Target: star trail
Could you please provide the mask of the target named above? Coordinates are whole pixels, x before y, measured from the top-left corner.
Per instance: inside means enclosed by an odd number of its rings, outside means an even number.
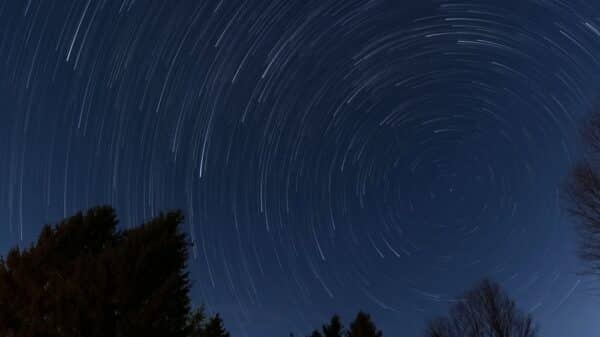
[[[360,308],[370,312],[387,337],[420,336],[424,321],[445,310],[463,290],[485,275],[500,281],[540,323],[542,336],[592,336],[599,327],[591,316],[594,299],[585,292],[591,286],[577,272],[571,229],[560,195],[565,174],[579,154],[578,135],[581,118],[595,106],[600,86],[600,4],[593,1],[536,0],[532,1],[392,1],[374,0],[268,1],[0,0],[0,189],[1,249],[31,243],[44,223],[51,223],[76,211],[99,204],[115,205],[123,226],[133,226],[166,209],[181,208],[186,216],[186,229],[194,242],[189,268],[194,280],[193,301],[223,315],[233,336],[303,336],[335,311],[347,318]]]

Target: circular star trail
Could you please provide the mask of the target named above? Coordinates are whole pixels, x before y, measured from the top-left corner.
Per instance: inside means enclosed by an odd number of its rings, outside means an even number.
[[[193,301],[223,314],[234,336],[282,336],[292,332],[303,335],[337,311],[345,318],[360,309],[370,311],[387,336],[419,335],[425,320],[446,309],[454,297],[484,275],[497,279],[539,320],[547,336],[581,324],[571,318],[576,307],[587,308],[580,294],[585,283],[575,273],[568,219],[563,215],[560,197],[562,179],[577,153],[578,122],[595,104],[600,66],[600,6],[591,1],[195,1],[27,1],[0,1],[0,188],[0,212],[4,225],[2,247],[29,244],[44,223],[53,222],[80,209],[104,203],[115,205],[123,226],[134,226],[165,209],[182,208],[194,246],[190,267],[194,282]]]

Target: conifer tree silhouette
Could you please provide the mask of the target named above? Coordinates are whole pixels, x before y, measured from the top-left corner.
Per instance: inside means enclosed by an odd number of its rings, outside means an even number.
[[[343,335],[343,326],[341,322],[340,317],[337,315],[333,315],[331,319],[329,324],[325,325],[323,325],[322,329],[323,333],[323,337],[342,337]]]
[[[188,297],[190,282],[186,266],[189,242],[179,228],[183,218],[180,212],[170,212],[159,216],[138,227],[122,231],[116,230],[117,220],[113,209],[109,207],[97,207],[84,214],[80,212],[55,226],[44,225],[37,241],[26,249],[12,248],[5,259],[0,259],[0,336],[23,337],[39,336],[122,337],[191,337],[195,327],[202,326],[204,319],[203,313],[192,314]],[[211,320],[209,326],[222,325],[218,316]],[[229,336],[222,334],[214,336]]]
[[[348,332],[346,333],[346,337],[382,337],[382,332],[376,328],[369,315],[361,311],[360,311],[355,318],[350,324]]]
[[[350,324],[349,330],[345,330],[338,315],[333,315],[328,324],[322,326],[321,331],[315,330],[307,337],[382,337],[382,332],[376,328],[375,324],[371,320],[370,315],[364,312],[360,311],[355,318]]]

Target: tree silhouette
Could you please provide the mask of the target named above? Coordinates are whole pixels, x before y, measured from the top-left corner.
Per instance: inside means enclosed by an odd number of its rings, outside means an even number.
[[[344,333],[343,326],[340,319],[339,315],[333,315],[330,320],[329,324],[322,325],[321,331],[315,330],[307,337],[343,337]]]
[[[109,207],[100,207],[89,210],[86,214],[79,213],[54,226],[45,225],[36,243],[24,251],[14,247],[8,254],[6,260],[0,259],[0,335],[16,337],[45,336],[73,336],[90,337],[111,336],[120,337],[151,336],[190,337],[204,321],[203,313],[190,311],[189,296],[190,282],[186,268],[189,242],[179,228],[183,218],[179,211],[162,214],[139,227],[123,231],[116,231],[117,220],[113,209]]]
[[[333,315],[331,319],[329,324],[325,325],[323,325],[322,329],[323,333],[323,337],[342,337],[343,335],[343,326],[341,323],[340,317],[337,315]]]
[[[350,323],[349,330],[345,331],[338,315],[333,315],[329,323],[330,324],[323,325],[321,331],[315,330],[307,337],[382,337],[382,332],[377,329],[371,319],[369,315],[361,311],[356,316],[354,320]]]
[[[209,318],[205,314],[203,308],[198,308],[193,311],[189,316],[188,323],[191,331],[190,332],[189,337],[229,337],[230,335],[224,327],[223,322],[219,314],[217,314]]]
[[[582,259],[587,262],[587,268],[586,272],[600,276],[600,159],[600,112],[595,112],[588,121],[583,131],[584,141],[586,146],[585,159],[579,162],[572,171],[570,177],[566,190],[567,199],[570,201],[569,212],[579,220],[577,230],[579,237],[579,254]]]
[[[188,319],[187,323],[190,329],[189,333],[189,337],[203,337],[205,333],[204,327],[205,327],[207,318],[204,312],[204,307],[199,307],[201,308],[197,308],[188,315]]]
[[[370,315],[360,311],[355,318],[353,322],[350,323],[349,330],[346,334],[347,337],[382,337],[382,332],[377,329],[374,324],[371,320]]]
[[[426,337],[535,337],[537,332],[530,315],[523,314],[518,311],[515,304],[500,288],[497,284],[488,280],[484,280],[473,289],[466,293],[462,299],[452,308],[448,317],[441,317],[429,322],[425,332]]]
[[[314,330],[308,337],[323,337],[323,336],[318,330]]]
[[[219,314],[217,314],[210,318],[204,327],[204,332],[203,337],[230,337],[229,333],[224,328],[222,319],[220,318]]]

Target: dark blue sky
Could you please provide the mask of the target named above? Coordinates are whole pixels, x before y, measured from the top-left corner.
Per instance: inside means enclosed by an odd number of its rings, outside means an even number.
[[[593,1],[217,1],[5,0],[0,3],[0,187],[1,250],[31,243],[44,223],[52,223],[80,209],[107,203],[116,206],[123,227],[134,226],[162,210],[183,208],[187,229],[196,242],[190,267],[195,281],[193,302],[222,313],[233,336],[270,337],[305,334],[337,312],[346,320],[359,309],[369,311],[388,337],[421,336],[425,320],[446,311],[452,299],[485,275],[497,279],[540,324],[543,337],[597,336],[600,301],[590,295],[594,283],[576,274],[581,268],[574,255],[572,226],[559,193],[569,168],[580,152],[577,133],[580,119],[594,107],[600,83],[600,5]]]

